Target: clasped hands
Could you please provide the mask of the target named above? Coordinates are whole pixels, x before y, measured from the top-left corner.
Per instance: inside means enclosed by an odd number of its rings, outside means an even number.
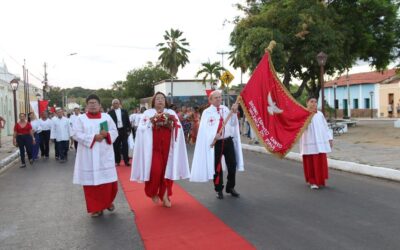
[[[94,139],[96,140],[94,141],[100,142],[106,138],[108,133],[107,131],[103,130],[102,131],[101,129],[100,134],[96,134]]]

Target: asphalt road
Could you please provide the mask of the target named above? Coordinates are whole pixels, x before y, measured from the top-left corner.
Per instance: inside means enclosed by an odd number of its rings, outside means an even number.
[[[236,190],[242,195],[238,200],[226,194],[225,200],[217,200],[213,190],[212,183],[202,184],[196,184],[181,182],[182,186],[211,211],[259,249],[364,249],[400,249],[400,184],[388,181],[336,171],[329,171],[330,177],[326,188],[319,190],[310,190],[305,184],[301,163],[277,159],[273,156],[244,150],[246,172],[238,172]]]
[[[112,214],[105,210],[105,216],[98,218],[92,218],[88,216],[82,187],[78,185],[72,185],[72,178],[75,152],[71,152],[68,163],[61,164],[50,158],[48,161],[40,160],[33,165],[23,169],[18,168],[19,164],[8,170],[0,176],[0,249],[105,249],[143,249],[143,245],[136,228],[134,221],[134,215],[130,209],[120,187],[115,203],[116,209]]]
[[[224,200],[216,200],[211,183],[195,184],[184,181],[177,182],[212,212],[259,249],[400,249],[400,184],[392,182],[330,170],[330,177],[327,188],[318,191],[310,190],[305,184],[300,163],[276,159],[269,155],[244,151],[246,171],[237,174],[237,191],[241,193],[241,198],[237,199],[227,195]],[[143,245],[134,223],[134,215],[130,210],[121,189],[117,197],[116,204],[117,210],[111,214],[107,212],[103,218],[92,219],[86,213],[83,191],[80,186],[72,185],[73,152],[68,163],[60,164],[53,159],[38,162],[32,167],[20,170],[17,165],[0,175],[0,249],[143,249]],[[191,157],[191,147],[188,153]]]

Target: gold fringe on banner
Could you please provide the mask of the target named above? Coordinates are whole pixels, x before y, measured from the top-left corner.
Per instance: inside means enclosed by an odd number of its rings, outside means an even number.
[[[268,146],[265,142],[257,128],[257,127],[248,111],[248,110],[241,96],[239,94],[238,99],[240,104],[248,121],[249,121],[250,125],[255,132],[256,130],[256,134],[259,140],[270,153],[281,159],[285,157],[290,151],[300,138],[304,131],[309,125],[314,114],[311,114],[305,122],[299,132],[298,132],[294,141],[286,151],[282,154],[273,151],[273,149]],[[297,101],[291,94],[277,76],[277,74],[273,65],[270,54],[268,54],[268,58],[270,67],[273,76],[276,81],[286,94],[296,105],[309,112],[306,108],[299,103]],[[270,51],[272,52],[273,47],[276,45],[275,41],[271,41],[269,46],[266,50],[266,54]]]

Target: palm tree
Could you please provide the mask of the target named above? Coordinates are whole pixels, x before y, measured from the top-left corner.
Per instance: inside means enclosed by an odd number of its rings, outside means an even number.
[[[207,78],[209,78],[209,81],[211,85],[214,81],[214,79],[218,79],[220,78],[221,74],[221,72],[225,70],[220,64],[220,62],[216,62],[212,63],[208,62],[209,63],[202,63],[202,68],[196,73],[196,77],[197,77],[202,74],[203,74],[203,84],[206,84]]]
[[[181,38],[183,32],[177,29],[175,30],[171,28],[170,31],[166,30],[164,36],[164,42],[157,44],[161,53],[158,59],[160,60],[160,65],[164,67],[164,68],[168,70],[171,76],[171,103],[173,103],[173,79],[175,78],[178,71],[179,67],[183,67],[189,62],[188,55],[191,52],[185,47],[190,45],[186,40],[186,38]]]

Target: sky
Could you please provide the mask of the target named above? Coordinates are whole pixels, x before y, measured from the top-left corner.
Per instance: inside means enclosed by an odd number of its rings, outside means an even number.
[[[229,38],[234,25],[230,22],[234,17],[243,14],[233,6],[246,0],[204,0],[200,1],[188,0],[74,0],[1,0],[0,25],[0,61],[4,60],[10,72],[21,76],[24,58],[30,73],[30,82],[40,87],[43,79],[43,63],[47,63],[49,85],[65,88],[78,86],[91,89],[110,88],[114,82],[125,79],[130,70],[144,66],[148,62],[157,63],[159,52],[156,44],[163,41],[164,32],[171,28],[178,29],[184,32],[183,36],[189,41],[191,52],[189,56],[190,63],[178,72],[178,79],[194,79],[196,73],[201,67],[201,63],[209,61],[213,62],[223,60],[217,51],[230,51]],[[231,68],[226,54],[223,65],[236,76],[232,85],[240,84],[240,71]],[[372,70],[367,63],[360,62],[360,65],[353,68],[350,73],[363,72]],[[245,75],[243,81],[247,81],[249,76]]]
[[[172,28],[181,30],[190,44],[189,64],[178,71],[178,79],[193,79],[202,62],[213,62],[222,60],[217,51],[230,51],[229,36],[234,26],[229,22],[236,16],[241,14],[233,5],[243,0],[204,0],[200,1],[186,0],[115,0],[111,1],[95,0],[57,0],[2,0],[0,20],[1,27],[0,52],[0,60],[4,60],[10,72],[21,76],[23,60],[31,73],[29,81],[40,87],[44,72],[43,63],[47,63],[48,79],[50,85],[64,88],[78,86],[91,89],[110,88],[114,81],[124,80],[128,71],[144,66],[148,61],[157,62],[159,54],[156,44],[163,41],[164,31]],[[236,83],[240,83],[240,72],[228,67],[227,54],[224,59],[224,66],[234,74]]]

